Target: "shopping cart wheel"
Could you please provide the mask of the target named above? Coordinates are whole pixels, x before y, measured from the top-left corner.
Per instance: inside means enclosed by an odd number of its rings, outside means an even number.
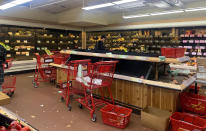
[[[11,97],[13,96],[14,92],[11,92],[7,93],[8,96]]]
[[[71,111],[72,109],[72,107],[70,103],[68,106],[68,110]]]
[[[91,120],[94,122],[96,122],[96,118],[97,120],[96,115],[97,114],[93,114],[93,116]]]
[[[64,102],[64,97],[61,97],[61,102]]]
[[[35,81],[33,84],[34,88],[38,88],[37,83]]]
[[[82,109],[83,109],[83,105],[81,104],[79,104],[79,108]]]

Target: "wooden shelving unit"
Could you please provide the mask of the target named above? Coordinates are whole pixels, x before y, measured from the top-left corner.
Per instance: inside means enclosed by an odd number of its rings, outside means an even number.
[[[62,30],[52,29],[32,28],[30,27],[22,27],[16,26],[2,25],[0,28],[0,41],[10,46],[12,50],[8,51],[8,56],[13,58],[16,60],[28,60],[34,58],[33,54],[36,52],[40,53],[44,53],[44,49],[47,48],[52,51],[56,51],[64,49],[78,49],[82,47],[81,36],[81,32],[77,31]]]

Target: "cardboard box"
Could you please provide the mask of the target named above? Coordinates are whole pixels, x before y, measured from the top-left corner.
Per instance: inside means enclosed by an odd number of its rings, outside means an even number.
[[[5,105],[10,103],[10,97],[5,94],[1,92],[0,93],[0,106]]]
[[[198,80],[202,81],[206,83],[206,58],[199,57],[198,59],[197,57],[197,80]],[[204,85],[206,85],[206,84],[201,83]]]
[[[206,58],[199,57],[198,59],[197,57],[197,64],[198,66],[202,66],[206,67]]]
[[[141,122],[143,126],[150,128],[157,131],[167,131],[169,127],[169,119],[172,114],[168,111],[162,110],[156,108],[150,107],[148,107],[144,109],[141,112]]]

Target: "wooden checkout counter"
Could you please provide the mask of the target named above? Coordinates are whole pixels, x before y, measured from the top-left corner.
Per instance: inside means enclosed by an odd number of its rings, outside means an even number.
[[[125,55],[120,55],[108,53],[98,53],[86,52],[67,50],[65,50],[60,53],[70,54],[72,60],[79,59],[86,59],[109,60],[119,60],[119,62],[116,69],[118,73],[114,75],[113,83],[111,88],[113,96],[116,101],[126,105],[137,109],[141,109],[147,106],[155,107],[161,109],[167,110],[172,112],[176,111],[179,107],[179,93],[186,89],[190,85],[195,81],[195,76],[187,77],[189,78],[184,80],[179,84],[175,84],[166,82],[158,81],[159,71],[159,66],[166,64],[173,63],[180,63],[188,61],[189,59],[188,57],[178,58],[179,59],[170,58],[166,58],[165,61],[161,61],[158,57],[149,57]],[[148,66],[148,70],[146,73],[147,77],[149,73],[154,74],[154,80],[144,79],[134,75],[139,73],[135,71],[135,67],[140,68],[136,66],[141,63],[145,63],[139,67],[142,68],[145,66],[143,65]],[[52,66],[58,67],[57,76],[57,81],[61,80],[66,82],[66,75],[63,69],[68,67],[65,65],[60,65],[51,63]],[[109,97],[109,94],[105,90],[105,97]],[[155,73],[151,73],[151,67],[154,68]],[[94,92],[98,95],[100,93],[98,90]],[[136,70],[141,72],[141,69]],[[127,70],[130,72],[125,72]]]

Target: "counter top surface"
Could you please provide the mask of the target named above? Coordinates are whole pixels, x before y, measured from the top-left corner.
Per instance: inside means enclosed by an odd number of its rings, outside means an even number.
[[[173,90],[182,91],[188,87],[190,85],[196,80],[195,76],[190,77],[188,80],[182,81],[184,82],[180,85],[169,83],[158,81],[148,80],[135,77],[127,76],[126,75],[114,74],[114,78],[124,80],[140,83],[144,84],[151,85],[163,88],[165,88]],[[51,63],[50,66],[58,67],[59,68],[68,69],[68,66],[64,65],[62,65]]]
[[[133,60],[142,61],[155,62],[170,63],[180,63],[188,61],[190,58],[186,56],[185,57],[177,58],[166,58],[165,61],[162,61],[158,58],[160,57],[156,57],[140,56],[124,55],[120,55],[108,53],[99,53],[85,52],[70,50],[62,50],[61,53],[68,54],[76,55],[89,56],[100,57],[109,58],[120,59]]]

